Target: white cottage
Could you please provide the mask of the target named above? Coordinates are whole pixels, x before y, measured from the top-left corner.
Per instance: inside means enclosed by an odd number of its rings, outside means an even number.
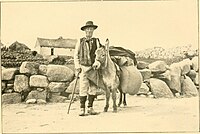
[[[61,37],[57,39],[51,39],[37,38],[37,39],[36,43],[35,48],[38,52],[40,54],[44,56],[54,55],[67,56],[73,56],[76,43],[77,43],[77,39],[65,39]]]

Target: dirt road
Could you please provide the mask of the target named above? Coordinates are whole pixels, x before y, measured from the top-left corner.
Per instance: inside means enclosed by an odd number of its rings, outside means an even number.
[[[109,112],[105,113],[103,111],[102,113],[105,101],[101,100],[95,101],[95,110],[102,112],[98,115],[80,117],[78,116],[79,110],[79,102],[73,103],[71,109],[70,114],[67,114],[68,103],[57,103],[55,104],[49,103],[45,105],[38,105],[16,104],[4,105],[2,106],[3,124],[3,133],[11,133],[15,132],[20,133],[50,133],[73,132],[183,132],[185,131],[190,132],[194,132],[199,131],[199,97],[185,98],[163,99],[156,99],[143,97],[131,96],[127,96],[128,103],[128,107],[122,107],[118,109],[118,113],[112,113],[112,99],[110,102],[110,107]]]

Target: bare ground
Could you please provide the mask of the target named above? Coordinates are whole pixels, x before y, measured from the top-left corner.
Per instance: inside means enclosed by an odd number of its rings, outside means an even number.
[[[112,113],[112,100],[110,100],[110,107],[109,112],[106,113],[102,112],[106,100],[99,100],[95,101],[95,110],[101,112],[99,115],[93,115],[82,117],[78,117],[79,109],[79,102],[77,101],[72,104],[70,114],[67,114],[68,103],[49,103],[45,105],[40,105],[36,104],[32,105],[28,104],[11,104],[2,106],[2,111],[3,133],[52,133],[75,132],[189,132],[195,132],[199,131],[199,98],[197,97],[188,98],[160,99],[156,99],[143,97],[131,96],[127,95],[128,107],[122,107],[118,108],[118,113]]]

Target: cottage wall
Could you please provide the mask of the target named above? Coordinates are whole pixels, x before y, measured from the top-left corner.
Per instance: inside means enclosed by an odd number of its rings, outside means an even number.
[[[62,55],[73,56],[74,54],[74,49],[66,48],[54,48],[54,55]]]
[[[51,48],[49,47],[41,47],[40,50],[40,54],[44,56],[51,55]]]
[[[35,49],[35,50],[41,54],[41,55],[46,56],[52,55],[52,46],[53,48],[53,55],[69,56],[73,56],[74,55],[74,51],[75,45],[77,42],[77,40],[75,39],[64,39],[61,37],[57,39],[48,39],[38,38],[36,42]]]
[[[54,55],[60,55],[73,56],[74,54],[74,49],[68,48],[54,48]],[[41,47],[40,52],[40,54],[44,56],[51,55],[51,48],[49,47]]]

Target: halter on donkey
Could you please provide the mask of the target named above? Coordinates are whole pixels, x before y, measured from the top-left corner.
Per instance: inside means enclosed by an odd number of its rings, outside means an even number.
[[[107,112],[109,107],[110,92],[111,94],[112,92],[113,108],[113,112],[117,112],[116,97],[116,93],[119,86],[120,80],[119,82],[119,77],[117,75],[117,70],[115,64],[111,59],[109,52],[109,41],[107,38],[105,46],[102,46],[96,50],[95,54],[96,54],[95,62],[94,62],[93,66],[95,69],[99,69],[101,72],[102,77],[104,85],[105,85],[106,89],[105,91],[106,95],[106,104],[104,108],[104,112]]]

